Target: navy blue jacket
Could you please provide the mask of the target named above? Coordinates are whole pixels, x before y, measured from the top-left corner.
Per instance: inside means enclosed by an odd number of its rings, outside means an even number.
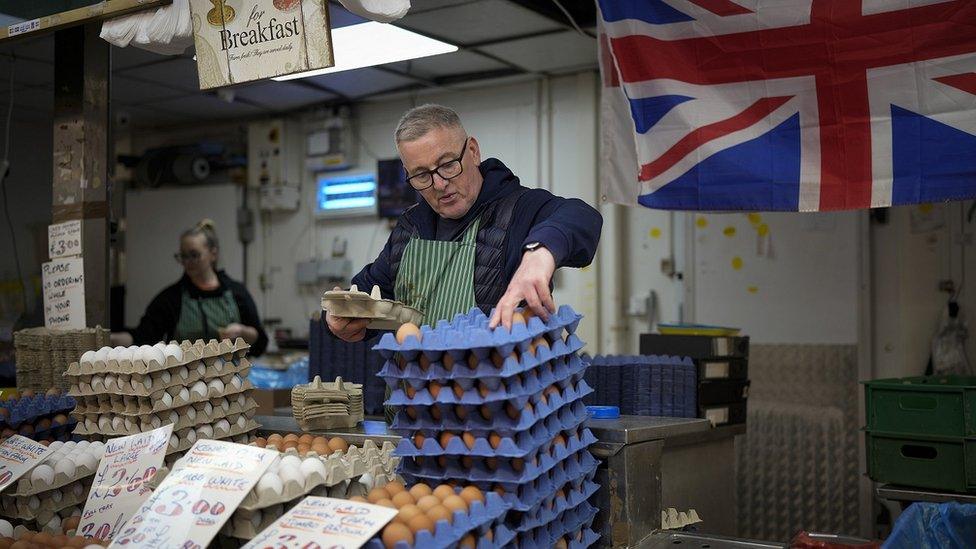
[[[504,269],[506,286],[518,268],[525,244],[538,241],[553,254],[557,267],[584,267],[592,261],[599,241],[602,225],[602,216],[592,207],[581,200],[558,197],[543,189],[527,189],[521,186],[518,178],[499,160],[489,157],[478,166],[485,180],[479,195],[467,214],[460,220],[452,234],[440,234],[442,240],[454,240],[491,204],[514,192],[525,190],[516,203],[503,246],[505,256]],[[385,298],[394,298],[395,266],[399,266],[400,258],[393,255],[403,252],[394,247],[392,234],[378,257],[353,278],[352,283],[367,292],[377,284]],[[437,225],[439,217],[424,199],[402,214],[394,233],[406,225],[422,239],[437,239]]]

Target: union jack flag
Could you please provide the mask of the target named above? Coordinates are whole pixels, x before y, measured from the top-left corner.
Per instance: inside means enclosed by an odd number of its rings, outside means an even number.
[[[601,107],[604,194],[612,201],[665,209],[718,210],[813,211],[865,208],[976,197],[976,0],[600,0],[600,57],[604,88]]]

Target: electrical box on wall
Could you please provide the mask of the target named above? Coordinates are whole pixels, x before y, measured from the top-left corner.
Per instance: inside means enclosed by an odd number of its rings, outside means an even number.
[[[354,143],[353,126],[350,111],[346,106],[332,111],[329,115],[306,122],[305,141],[305,159],[306,169],[313,172],[344,170],[355,165],[357,148]]]
[[[287,175],[285,121],[280,118],[251,122],[248,127],[248,187],[257,188],[270,185],[277,186],[288,184]]]
[[[260,188],[260,208],[264,211],[298,211],[300,200],[300,193],[297,187],[289,185],[268,185]]]

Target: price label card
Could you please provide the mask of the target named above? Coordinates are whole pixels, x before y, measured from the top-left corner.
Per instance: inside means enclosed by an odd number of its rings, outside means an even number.
[[[49,246],[49,258],[54,259],[61,257],[76,255],[81,255],[82,251],[82,235],[81,220],[74,220],[48,226]]]
[[[57,259],[42,264],[42,286],[45,320],[45,327],[49,328],[72,329],[82,329],[86,327],[85,289],[83,258],[79,257]]]
[[[121,529],[109,547],[161,547],[187,549],[204,549],[230,517],[240,503],[265,471],[278,456],[277,451],[214,440],[201,440],[196,442],[175,468]]]
[[[20,435],[13,435],[0,444],[0,493],[43,460],[50,451],[48,447]]]
[[[8,38],[29,32],[35,31],[41,27],[40,19],[33,19],[10,25],[8,25]]]
[[[346,500],[313,496],[306,498],[243,547],[246,549],[318,549],[347,548],[352,549],[361,547],[397,515],[398,510],[376,505],[353,502]]]
[[[174,425],[170,424],[151,431],[106,441],[104,454],[98,468],[77,530],[81,535],[94,537],[98,539],[112,539],[148,496],[151,490],[148,484],[162,465]]]

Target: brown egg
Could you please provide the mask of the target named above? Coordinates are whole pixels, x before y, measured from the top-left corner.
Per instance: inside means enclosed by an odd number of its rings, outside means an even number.
[[[66,533],[69,531],[74,530],[79,526],[81,517],[79,516],[74,516],[66,518],[62,521],[62,531]]]
[[[490,392],[490,387],[489,389],[488,385],[483,382],[479,382],[478,387],[479,394],[480,394],[482,398],[486,398]]]
[[[10,545],[10,549],[34,549],[35,545],[27,541],[19,540]]]
[[[328,438],[320,436],[318,436],[313,439],[312,446],[319,445],[327,445],[329,440]]]
[[[485,464],[487,468],[491,471],[497,470],[498,466],[498,458],[493,457],[485,458]]]
[[[446,431],[441,433],[439,440],[439,442],[442,448],[446,449],[451,440],[456,436],[453,433]]]
[[[441,505],[441,499],[436,496],[432,494],[421,497],[417,501],[416,506],[426,513],[430,509],[436,506]]]
[[[452,390],[454,394],[457,399],[461,399],[463,397],[465,390],[458,382],[454,382],[453,387],[452,385]]]
[[[565,447],[567,443],[567,438],[562,433],[558,433],[554,438],[553,440],[554,446],[557,445],[561,445]]]
[[[432,520],[435,525],[438,521],[443,520],[447,521],[450,525],[453,521],[453,513],[441,504],[430,509],[426,514]]]
[[[521,416],[522,411],[518,409],[510,402],[506,402],[505,409],[507,416],[514,421],[518,421]]]
[[[511,462],[512,467],[516,472],[521,473],[524,469],[525,464],[524,459],[520,458],[514,458]]]
[[[417,337],[418,341],[422,340],[422,335],[419,327],[412,323],[407,322],[401,326],[396,333],[396,338],[398,343],[403,344],[409,336]]]
[[[417,390],[411,385],[409,384],[405,384],[404,388],[404,392],[408,399],[413,399],[416,395]]]
[[[545,336],[540,335],[540,336],[536,338],[533,342],[534,343],[536,347],[544,347],[549,348],[550,346],[549,342],[545,337]]]
[[[328,444],[318,444],[320,445],[315,445],[311,447],[311,451],[315,452],[316,454],[324,456],[325,455],[329,455],[332,453],[329,449]]]
[[[491,432],[488,439],[490,445],[493,449],[497,449],[500,445],[502,441],[502,437],[496,432]]]
[[[446,498],[455,494],[451,486],[443,484],[436,487],[433,492],[433,495],[441,500]]]
[[[435,381],[430,381],[427,386],[428,390],[432,397],[436,399],[438,397],[441,390],[442,386],[439,382]]]
[[[432,489],[427,485],[422,483],[418,483],[413,486],[409,489],[409,493],[413,496],[415,500],[419,500],[425,496],[432,495]]]
[[[415,539],[412,531],[408,526],[399,522],[392,522],[383,529],[382,536],[383,543],[386,549],[394,549],[397,543],[404,542],[409,546],[413,545]]]
[[[374,503],[384,499],[390,499],[390,495],[383,487],[378,487],[373,489],[368,493],[366,497],[369,502]]]
[[[276,442],[283,439],[282,435],[278,434],[279,433],[275,433],[268,436],[267,439],[268,442]]]
[[[20,391],[20,397],[23,398],[27,398],[35,396],[35,392],[33,390],[27,389],[23,389],[25,390]]]
[[[559,389],[558,386],[554,385],[550,385],[545,389],[544,394],[548,396],[556,395],[560,395],[561,394]]]
[[[476,501],[485,502],[485,497],[481,490],[475,486],[467,486],[460,492],[459,496],[466,501],[469,505]]]
[[[464,443],[468,449],[472,449],[475,444],[476,437],[470,432],[465,431],[462,435],[462,439]]]
[[[400,369],[403,370],[407,367],[407,363],[406,359],[402,356],[398,356],[397,361],[397,363]]]
[[[282,451],[290,449],[297,449],[298,445],[298,441],[292,440],[290,441],[282,441],[280,447]]]
[[[50,543],[51,547],[64,547],[68,542],[70,538],[66,535],[62,534],[52,536]]]
[[[497,350],[493,350],[490,355],[490,359],[495,367],[500,369],[503,367],[505,359]]]
[[[447,353],[445,353],[442,358],[442,364],[444,368],[448,371],[452,371],[455,363],[455,360],[453,356]]]
[[[261,437],[257,437],[252,444],[258,447],[263,448],[267,446],[267,441],[265,438]]]
[[[415,498],[407,491],[402,491],[392,496],[392,501],[398,509],[408,505],[414,505],[416,502]]]
[[[416,420],[418,417],[418,413],[416,408],[412,406],[409,406],[405,407],[405,412],[408,417],[412,420]]]
[[[422,510],[414,504],[407,504],[400,508],[395,519],[405,524],[409,524],[409,522],[414,516],[425,514]]]
[[[421,354],[418,360],[418,363],[422,371],[427,371],[430,366],[430,361],[426,355]]]
[[[425,514],[414,516],[409,522],[407,527],[416,534],[421,531],[426,530],[433,534],[435,530],[435,523]]]
[[[387,483],[383,488],[392,496],[402,492],[407,491],[403,483],[399,481],[392,481]]]
[[[283,439],[287,442],[288,441],[295,441],[296,443],[300,440],[298,435],[294,433],[291,433],[286,435]]]
[[[361,496],[353,496],[348,499],[352,501],[363,503],[369,503],[369,502],[365,497]]]
[[[296,448],[299,454],[303,455],[307,453],[311,450],[311,447],[307,444],[299,443]]]
[[[460,461],[462,467],[466,469],[470,469],[474,466],[474,462],[472,456],[461,456]]]
[[[553,549],[568,549],[568,544],[565,538],[561,536],[555,543],[553,547]]]
[[[527,320],[525,315],[521,312],[515,311],[512,316],[512,325],[518,323],[525,324]]]
[[[493,541],[493,537],[494,537],[493,531],[489,528],[481,535],[490,542]]]
[[[476,547],[476,539],[473,534],[469,533],[462,538],[458,543],[458,548],[473,549]]]
[[[442,417],[440,406],[436,405],[432,405],[429,410],[432,419],[436,421],[440,421]]]
[[[500,485],[496,485],[491,489],[502,498],[506,493],[506,490]]]
[[[349,445],[342,437],[334,437],[329,439],[328,446],[331,451],[336,452],[345,452],[349,449]]]
[[[566,495],[564,490],[560,488],[561,489],[558,489],[555,495],[556,495],[556,499],[566,499]]]
[[[490,421],[492,418],[492,412],[488,405],[484,404],[479,407],[479,412],[482,418]]]
[[[311,435],[306,433],[306,434],[301,435],[298,439],[299,443],[301,444],[305,444],[310,446],[312,445],[314,441],[314,437]]]
[[[28,424],[24,424],[19,428],[19,433],[26,436],[34,435],[35,430],[33,426]]]
[[[376,505],[387,507],[393,509],[397,509],[397,507],[392,500],[388,499],[382,499],[378,501],[377,500]]]
[[[421,449],[426,439],[426,437],[420,432],[416,432],[413,438],[414,445],[417,449]]]
[[[468,355],[467,363],[470,370],[476,370],[479,364],[479,360],[477,356],[473,353]]]
[[[548,404],[548,398],[546,394],[545,393],[541,393],[538,397],[540,402],[543,404]]]
[[[457,495],[451,495],[443,500],[443,505],[452,512],[461,511],[467,513],[469,508],[468,503],[464,499]]]
[[[448,460],[447,456],[442,455],[437,457],[437,462],[439,467],[443,469],[446,469],[448,465]]]
[[[37,421],[36,425],[36,429],[39,431],[46,430],[51,428],[52,423],[51,419],[44,418]]]
[[[39,532],[34,536],[33,541],[35,544],[42,545],[48,545],[54,537],[52,535],[45,532]]]

